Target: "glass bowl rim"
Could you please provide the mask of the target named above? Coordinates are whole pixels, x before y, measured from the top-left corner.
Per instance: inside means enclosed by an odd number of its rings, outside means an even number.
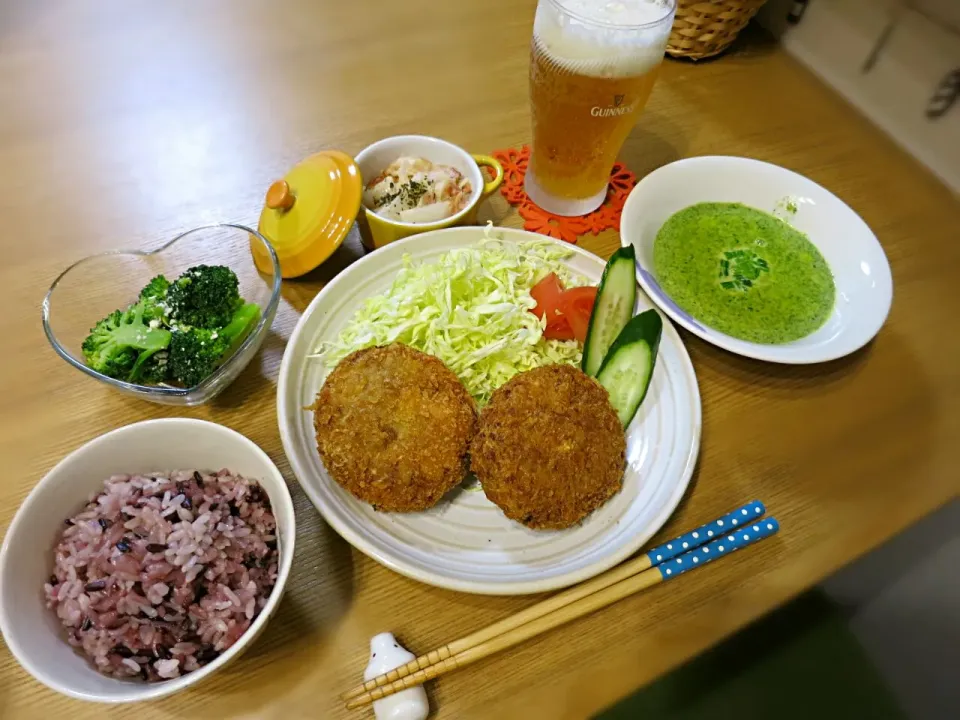
[[[45,335],[56,353],[64,360],[77,369],[94,378],[122,390],[139,394],[160,397],[178,397],[185,398],[216,384],[226,375],[233,364],[260,336],[272,322],[279,303],[282,280],[279,259],[273,246],[260,232],[244,225],[232,223],[214,223],[196,227],[181,233],[153,250],[127,249],[109,250],[84,257],[72,263],[57,276],[46,293],[42,303],[42,324]],[[270,298],[256,326],[228,360],[200,383],[188,388],[141,385],[112,378],[96,371],[78,360],[60,344],[50,324],[51,302],[54,291],[66,275],[82,264],[105,257],[124,255],[148,257],[160,254],[185,237],[197,232],[217,228],[232,228],[253,235],[262,242],[267,249],[273,269],[273,279]]]

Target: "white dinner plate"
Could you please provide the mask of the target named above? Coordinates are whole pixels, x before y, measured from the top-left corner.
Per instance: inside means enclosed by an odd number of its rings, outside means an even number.
[[[659,355],[648,395],[627,431],[627,464],[622,491],[580,525],[563,531],[533,531],[506,518],[481,492],[458,489],[429,511],[408,514],[377,512],[345,491],[327,474],[317,451],[310,407],[328,372],[321,359],[307,357],[321,342],[335,339],[365,299],[388,289],[408,253],[415,261],[428,261],[449,250],[477,243],[483,235],[482,228],[466,227],[424,233],[391,244],[372,253],[344,270],[316,296],[298,323],[284,353],[278,384],[278,419],[284,450],[302,487],[329,524],[356,548],[393,570],[431,585],[467,592],[502,595],[541,592],[571,585],[604,571],[639,550],[670,516],[686,489],[696,461],[701,430],[701,406],[695,374],[688,355],[675,329],[665,320]],[[603,260],[577,247],[564,244],[574,254],[566,261],[570,268],[597,284],[604,269]],[[543,236],[512,229],[496,229],[493,234],[506,241],[544,240]],[[653,306],[639,293],[639,310]]]
[[[731,352],[756,359],[789,364],[811,364],[840,358],[861,348],[877,334],[889,313],[892,301],[892,280],[888,261],[881,246],[871,229],[850,207],[826,189],[803,176],[775,165],[743,157],[705,156],[676,161],[654,171],[642,179],[632,191],[621,215],[621,241],[636,248],[639,284],[661,310],[686,329],[705,340]],[[826,259],[835,280],[836,298],[833,312],[818,330],[796,341],[779,345],[754,343],[732,337],[698,321],[674,303],[660,287],[654,274],[653,251],[656,236],[664,222],[677,211],[699,202],[737,202],[780,217],[805,234]]]

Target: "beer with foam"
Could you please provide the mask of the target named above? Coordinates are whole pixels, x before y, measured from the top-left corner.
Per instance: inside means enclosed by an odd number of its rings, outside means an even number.
[[[660,68],[675,9],[675,0],[540,0],[537,9],[531,50],[530,87],[533,133],[532,153],[524,187],[534,203],[559,215],[584,215],[599,206],[605,198],[610,171],[623,144],[647,102]]]

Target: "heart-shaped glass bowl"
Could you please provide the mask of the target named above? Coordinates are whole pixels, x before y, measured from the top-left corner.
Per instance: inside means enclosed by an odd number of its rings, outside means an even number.
[[[89,256],[68,267],[52,284],[43,301],[42,321],[45,334],[58,355],[85,374],[126,394],[156,403],[181,406],[197,405],[212,399],[229,385],[247,365],[259,349],[274,319],[279,303],[281,280],[278,258],[270,242],[255,230],[235,224],[218,224],[196,228],[179,235],[153,251],[119,250]],[[123,309],[136,300],[142,288],[156,275],[162,274],[172,281],[189,268],[200,264],[228,266],[237,274],[241,298],[261,307],[261,316],[257,325],[230,357],[198,385],[188,388],[165,385],[148,386],[124,382],[99,373],[87,365],[81,352],[81,344],[97,321],[117,309]],[[271,273],[260,272],[255,265],[251,251],[251,245],[259,248],[271,261]]]

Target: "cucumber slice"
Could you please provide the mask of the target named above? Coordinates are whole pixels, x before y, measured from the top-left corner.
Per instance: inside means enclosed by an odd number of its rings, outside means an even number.
[[[636,296],[635,263],[634,247],[630,245],[619,249],[612,255],[605,268],[600,283],[598,292],[590,319],[582,357],[581,368],[587,375],[595,377],[614,341],[633,315]]]
[[[602,364],[597,379],[608,392],[613,406],[623,426],[627,427],[635,415],[647,392],[655,363],[662,331],[662,319],[656,310],[648,310],[632,318],[618,335]]]

